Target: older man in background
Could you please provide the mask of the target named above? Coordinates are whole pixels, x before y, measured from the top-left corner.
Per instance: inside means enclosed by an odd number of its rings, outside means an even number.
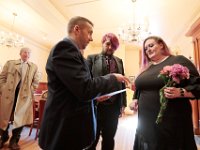
[[[20,149],[18,142],[24,125],[31,124],[33,120],[33,112],[32,105],[33,95],[34,89],[36,89],[38,85],[39,81],[37,70],[37,66],[33,63],[29,61],[30,54],[31,52],[29,48],[21,48],[20,55],[21,59],[15,60],[10,60],[6,62],[0,75],[0,92],[1,96],[0,113],[0,148],[3,148],[4,144],[9,138],[8,130],[9,128],[9,121],[11,120],[13,123],[12,136],[9,142],[9,148],[12,150],[16,150]]]

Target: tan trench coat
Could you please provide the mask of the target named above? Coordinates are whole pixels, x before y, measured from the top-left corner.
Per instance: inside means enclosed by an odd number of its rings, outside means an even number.
[[[21,79],[21,74],[20,69],[21,65],[21,61],[20,59],[18,60],[11,60],[6,63],[0,75],[0,92],[1,96],[0,113],[0,128],[4,130],[5,130],[7,126],[11,116],[12,110],[14,103],[15,91],[17,86]],[[33,90],[37,88],[39,81],[39,79],[37,71],[37,66],[31,62],[26,63],[28,64],[26,75],[25,75],[23,83],[21,83],[21,88],[20,88],[18,96],[14,114],[13,128],[17,128],[27,124],[31,124],[33,121]]]

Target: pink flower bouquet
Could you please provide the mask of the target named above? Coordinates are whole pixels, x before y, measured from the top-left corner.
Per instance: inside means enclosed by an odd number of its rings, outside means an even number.
[[[179,84],[181,80],[188,79],[189,79],[190,76],[188,68],[183,66],[179,64],[175,64],[171,66],[166,66],[161,70],[159,75],[157,76],[164,80],[165,86],[162,87],[159,92],[160,96],[160,103],[161,105],[159,113],[157,117],[156,122],[157,124],[161,122],[162,120],[163,115],[167,107],[168,100],[164,95],[164,88],[169,87],[173,87],[178,84]]]

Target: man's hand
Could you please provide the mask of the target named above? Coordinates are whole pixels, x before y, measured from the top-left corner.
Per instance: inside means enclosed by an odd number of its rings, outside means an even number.
[[[137,90],[136,89],[136,87],[134,83],[130,86],[132,86],[131,89],[133,91]]]
[[[135,99],[129,104],[129,108],[134,111],[137,112],[138,108],[138,101],[139,100]]]
[[[125,106],[123,106],[122,108],[121,106],[120,113],[119,117],[122,117],[125,113]]]
[[[122,82],[126,84],[126,85],[130,84],[130,82],[128,78],[120,74],[114,73],[112,74],[117,78],[118,82]]]
[[[112,96],[101,96],[96,99],[98,102],[102,102],[107,100]]]

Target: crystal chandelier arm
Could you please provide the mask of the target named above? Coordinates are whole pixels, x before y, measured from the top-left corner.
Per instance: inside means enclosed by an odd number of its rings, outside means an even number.
[[[7,32],[1,31],[0,36],[0,44],[1,46],[12,47],[20,47],[24,46],[24,37],[23,37],[18,34],[14,32],[14,27],[17,14],[18,13],[13,12],[12,14],[13,16],[13,20],[11,26],[10,32]]]

